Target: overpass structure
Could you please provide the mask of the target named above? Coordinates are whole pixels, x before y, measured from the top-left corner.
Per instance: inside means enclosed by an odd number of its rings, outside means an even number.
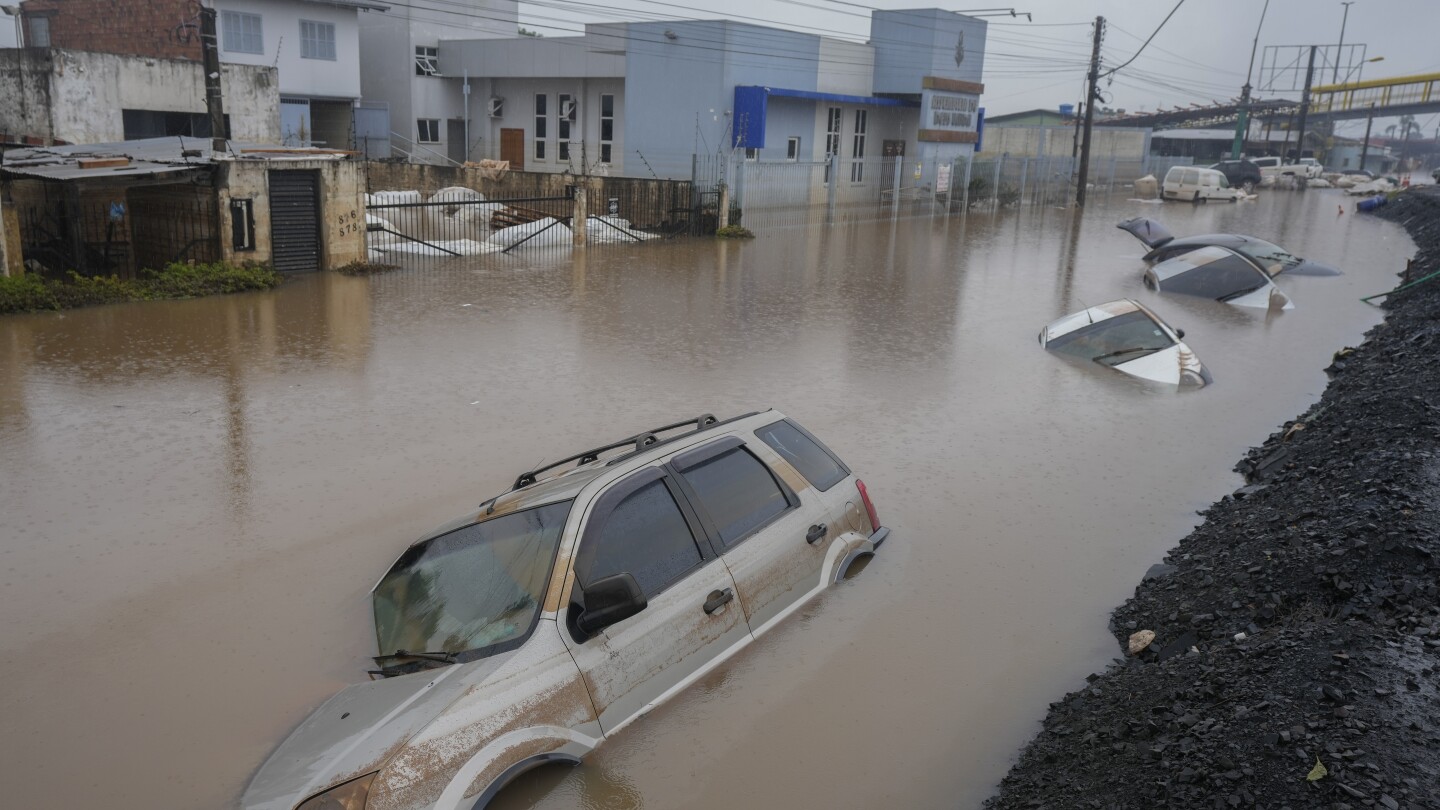
[[[1422,114],[1440,111],[1440,72],[1312,87],[1308,117],[1311,122]],[[1214,127],[1235,123],[1239,112],[1239,100],[1231,100],[1149,113],[1139,113],[1096,121],[1096,125],[1163,128]],[[1252,101],[1250,107],[1251,118],[1271,121],[1299,114],[1300,100],[1275,99]]]

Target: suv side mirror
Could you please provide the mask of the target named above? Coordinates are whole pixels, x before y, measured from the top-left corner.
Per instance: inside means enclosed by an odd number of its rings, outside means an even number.
[[[647,607],[649,602],[633,576],[626,571],[598,579],[584,589],[584,609],[575,621],[576,627],[587,636],[591,636],[603,629],[638,613]]]

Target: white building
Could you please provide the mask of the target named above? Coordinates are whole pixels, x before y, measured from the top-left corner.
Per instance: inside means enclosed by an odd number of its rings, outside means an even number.
[[[408,156],[419,162],[462,162],[483,156],[477,146],[483,136],[472,124],[485,118],[488,98],[478,89],[467,96],[462,75],[442,76],[440,69],[441,38],[479,40],[518,36],[518,3],[514,0],[474,0],[463,5],[452,0],[415,0],[380,13],[371,13],[360,16],[360,46],[365,55],[359,70],[364,101],[357,115],[358,146],[373,157]]]
[[[286,145],[312,145],[347,149],[355,145],[355,110],[362,95],[361,70],[360,17],[387,11],[386,6],[352,0],[216,0],[221,62],[254,65],[274,65],[278,70],[280,102],[280,133]]]

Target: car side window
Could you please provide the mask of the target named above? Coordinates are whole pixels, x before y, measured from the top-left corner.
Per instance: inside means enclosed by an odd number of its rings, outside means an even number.
[[[848,475],[848,470],[840,464],[836,458],[819,446],[816,442],[785,420],[755,430],[755,434],[789,463],[817,490],[825,492]]]
[[[575,563],[576,576],[582,586],[607,576],[623,572],[631,573],[648,598],[659,592],[701,563],[703,558],[695,537],[664,480],[660,478],[644,485],[623,498],[608,514],[597,516],[602,523],[592,535],[588,530]]]
[[[693,490],[713,522],[723,544],[727,548],[739,542],[789,509],[791,503],[767,467],[743,447],[736,447],[721,454],[686,469],[681,474]]]

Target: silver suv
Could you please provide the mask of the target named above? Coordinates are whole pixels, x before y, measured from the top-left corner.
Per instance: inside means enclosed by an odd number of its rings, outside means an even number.
[[[372,591],[379,654],[372,681],[345,688],[314,711],[264,763],[244,793],[243,807],[271,810],[360,810],[364,808],[482,808],[515,775],[548,762],[575,763],[593,748],[724,661],[823,590],[859,569],[887,537],[864,485],[822,442],[774,410],[718,421],[710,414],[642,433],[520,475],[510,490],[407,548]]]

